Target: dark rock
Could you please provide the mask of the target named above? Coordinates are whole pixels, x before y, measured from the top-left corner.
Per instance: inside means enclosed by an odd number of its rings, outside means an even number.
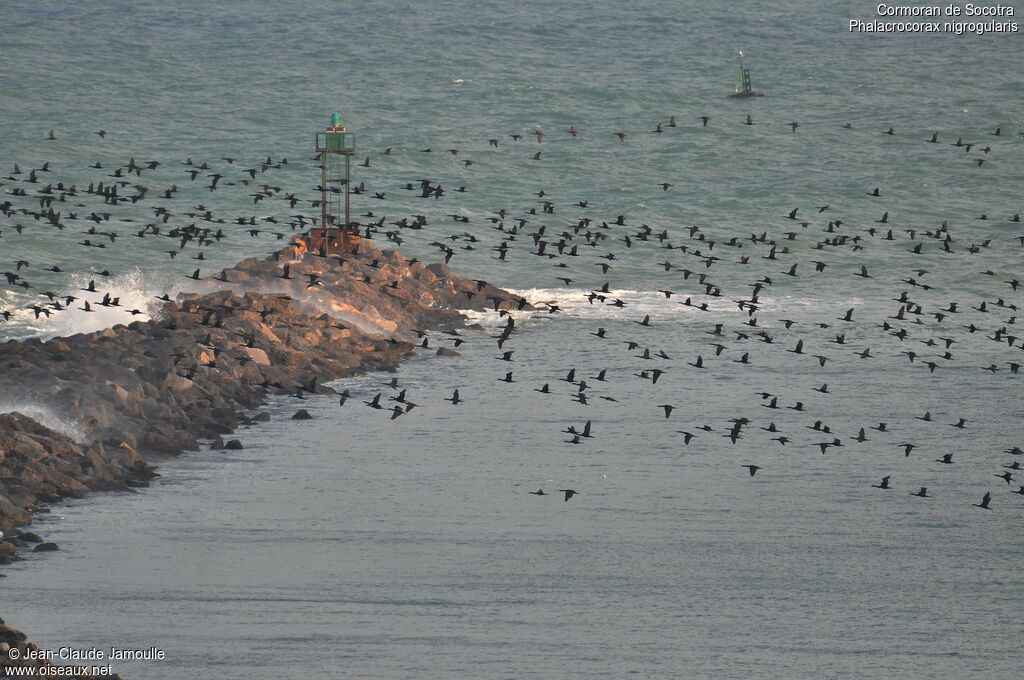
[[[444,278],[450,276],[450,270],[447,264],[441,263],[433,263],[426,266],[426,269],[439,278]]]
[[[293,413],[292,419],[299,420],[303,420],[312,419],[312,417],[307,410],[301,409],[294,414]]]
[[[143,460],[138,460],[132,465],[128,471],[129,475],[131,479],[147,481],[162,476],[156,472],[157,466],[153,466],[146,464]]]
[[[140,445],[149,450],[164,454],[176,454],[180,453],[182,449],[177,442],[166,434],[155,431],[145,432],[140,441]]]
[[[36,552],[55,551],[60,550],[56,543],[50,542],[45,542],[39,544],[34,547],[32,552]]]
[[[262,412],[253,416],[252,420],[256,422],[265,422],[270,421],[271,418],[269,412]]]
[[[441,356],[462,356],[459,352],[455,350],[447,348],[439,348],[436,353],[436,355]]]
[[[23,541],[34,543],[42,543],[43,541],[41,537],[36,534],[32,532],[23,532],[17,537]]]
[[[240,440],[236,439],[232,439],[225,443],[224,448],[230,450],[240,450],[244,448]]]

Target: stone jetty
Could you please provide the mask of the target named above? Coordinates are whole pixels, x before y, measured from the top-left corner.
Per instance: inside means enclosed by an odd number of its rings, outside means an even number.
[[[12,340],[0,345],[0,397],[7,402],[45,410],[70,427],[46,424],[21,412],[0,413],[0,528],[6,535],[0,546],[0,563],[8,563],[24,551],[60,549],[26,529],[36,512],[47,512],[50,504],[93,491],[132,491],[154,479],[158,458],[197,449],[203,439],[218,447],[240,425],[268,419],[257,411],[270,394],[331,393],[323,382],[369,371],[392,370],[420,345],[425,331],[458,329],[467,322],[457,309],[513,309],[527,306],[521,298],[487,284],[453,275],[446,265],[408,261],[396,251],[383,251],[370,241],[359,241],[355,252],[328,256],[308,251],[305,240],[299,238],[267,259],[250,259],[195,283],[188,292],[165,301],[147,320],[63,338]],[[6,661],[0,654],[0,675]]]

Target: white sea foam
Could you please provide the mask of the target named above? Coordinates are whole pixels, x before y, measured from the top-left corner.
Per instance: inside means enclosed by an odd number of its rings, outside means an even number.
[[[546,305],[557,305],[559,313],[575,317],[598,319],[633,319],[649,315],[652,319],[663,318],[682,319],[689,315],[702,313],[697,309],[681,303],[688,297],[677,293],[668,298],[659,291],[642,291],[627,289],[612,289],[607,293],[600,293],[605,299],[604,303],[597,299],[590,300],[590,290],[557,288],[553,289],[536,288],[510,291],[525,298],[539,308],[541,313],[546,313]],[[739,308],[733,300],[726,298],[708,298],[704,296],[692,296],[694,305],[707,303],[709,311],[721,313],[734,311],[739,313]],[[621,301],[624,305],[616,306],[615,301]]]
[[[38,337],[46,339],[96,331],[120,324],[127,324],[137,320],[148,320],[157,302],[155,298],[157,293],[147,287],[143,272],[135,267],[123,273],[108,278],[89,274],[75,274],[70,277],[68,290],[62,293],[78,298],[65,310],[52,312],[49,317],[41,316],[26,323],[24,337]],[[105,294],[118,299],[119,306],[104,306],[99,304]],[[92,293],[84,291],[90,280],[95,280],[97,292]],[[89,301],[92,312],[84,311],[84,301]],[[128,310],[139,310],[142,314],[132,314]]]
[[[66,436],[80,443],[86,441],[87,437],[76,420],[66,418],[60,415],[51,408],[35,404],[5,400],[0,400],[0,414],[18,412],[35,420],[45,426]]]
[[[524,297],[540,311],[519,312],[520,315],[546,314],[547,305],[557,305],[559,314],[590,319],[638,319],[648,315],[654,320],[684,320],[690,317],[705,319],[734,316],[745,320],[749,313],[738,305],[736,297],[711,297],[699,294],[688,295],[677,291],[668,298],[659,290],[612,289],[607,293],[601,293],[605,301],[589,300],[590,290],[562,288],[533,288],[510,290],[514,294]],[[759,296],[756,314],[775,316],[782,313],[793,318],[820,315],[823,309],[842,309],[861,306],[864,301],[856,297],[840,300],[793,296],[770,297],[763,292]],[[692,305],[683,304],[687,297],[691,297]],[[623,306],[611,304],[621,299]],[[706,305],[706,309],[700,309],[699,305]]]

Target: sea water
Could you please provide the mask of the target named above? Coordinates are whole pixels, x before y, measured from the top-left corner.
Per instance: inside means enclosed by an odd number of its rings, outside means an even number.
[[[5,287],[1,306],[21,312],[4,327],[7,337],[72,334],[131,319],[123,313],[62,313],[35,321],[23,308],[45,290],[74,293],[92,278],[148,313],[153,295],[184,290],[195,266],[205,273],[280,248],[291,235],[289,216],[318,210],[250,196],[264,182],[307,201],[318,196],[312,137],[337,109],[358,139],[356,178],[370,192],[353,198],[361,222],[425,214],[430,226],[401,232],[403,254],[428,262],[444,258],[434,241],[453,247],[452,270],[527,295],[539,311],[516,314],[517,331],[500,351],[494,340],[505,318],[475,313],[458,357],[432,356],[452,340],[438,334],[394,375],[373,374],[334,383],[353,397],[273,398],[270,422],[239,431],[243,451],[197,452],[159,462],[162,477],[139,494],[102,494],[56,506],[31,527],[62,548],[5,568],[2,616],[44,647],[161,649],[165,659],[115,662],[124,677],[615,678],[1009,677],[1019,672],[1020,527],[1024,500],[999,478],[1020,440],[1021,378],[1008,371],[1021,349],[985,339],[1016,313],[991,302],[1024,302],[1005,282],[1020,276],[1021,147],[1019,35],[851,35],[849,18],[873,19],[871,3],[552,3],[110,2],[94,5],[11,1],[4,5],[5,43],[0,88],[0,169],[52,167],[43,180],[88,185],[129,161],[162,163],[131,180],[152,187],[145,202],[108,207],[90,196],[63,233],[22,214],[0,220],[3,259],[27,259],[33,290]],[[173,240],[131,237],[163,202],[174,207],[169,227],[198,223],[199,203],[228,219],[223,242],[168,258]],[[531,234],[545,224],[549,248],[585,216],[608,238],[557,260],[536,255]],[[363,406],[394,377],[418,406],[397,420]],[[764,99],[727,100],[740,48]],[[105,250],[80,246],[92,210],[112,213],[98,229],[121,233]],[[835,218],[865,246],[812,250]],[[643,228],[721,259],[710,268],[691,254],[635,237]],[[893,321],[903,289],[926,308],[922,327]],[[226,176],[217,192],[187,175],[186,157]],[[421,199],[401,188],[424,177],[446,186],[443,199]],[[487,220],[500,210],[527,221],[514,241]],[[755,326],[736,304],[766,275]],[[956,239],[952,255],[920,235],[945,221]],[[277,218],[253,238],[230,217]],[[562,380],[572,368],[587,384],[588,405],[576,402],[579,386]],[[621,308],[585,297],[606,282]],[[241,183],[268,156],[290,162]],[[904,343],[877,327],[887,321],[912,333]],[[761,233],[791,251],[769,259]],[[940,323],[932,314],[952,302],[963,310]],[[712,298],[697,280],[703,272],[723,293]],[[742,417],[749,421],[735,443],[724,435]],[[502,239],[511,247],[506,263],[492,259]],[[958,137],[979,144],[970,154],[950,144]],[[868,235],[870,228],[895,230],[893,242]],[[654,367],[665,371],[656,384],[637,375]],[[172,182],[181,188],[171,203],[158,198]],[[783,447],[767,429],[772,423],[792,441]],[[991,490],[992,511],[971,507]],[[587,421],[593,436],[571,443]],[[945,361],[942,336],[957,340]],[[891,475],[891,491],[871,487]],[[313,420],[289,419],[301,407]]]

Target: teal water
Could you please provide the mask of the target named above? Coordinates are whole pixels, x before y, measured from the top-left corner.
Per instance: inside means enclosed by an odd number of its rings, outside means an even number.
[[[561,307],[520,316],[508,365],[489,337],[504,320],[484,314],[455,359],[423,353],[396,374],[420,407],[394,422],[361,406],[393,376],[367,376],[338,384],[357,396],[342,408],[330,399],[303,401],[315,420],[293,423],[294,401],[274,401],[271,422],[241,433],[245,451],[194,453],[162,464],[163,480],[138,496],[99,496],[61,506],[37,527],[64,550],[7,569],[2,616],[46,647],[158,646],[169,659],[117,665],[124,677],[414,677],[1007,677],[1019,672],[1020,526],[1024,497],[1001,478],[1020,439],[1022,346],[1016,316],[1024,294],[1007,283],[1022,277],[1022,150],[1020,35],[960,36],[850,35],[847,18],[872,19],[872,3],[539,3],[117,2],[77,4],[6,2],[0,92],[0,189],[18,212],[0,218],[0,251],[31,288],[0,287],[6,337],[75,333],[130,319],[122,311],[60,312],[38,320],[26,308],[44,291],[75,291],[90,279],[145,311],[153,294],[182,290],[196,265],[205,273],[281,247],[296,213],[315,214],[313,135],[337,109],[358,138],[359,221],[426,215],[427,229],[400,231],[402,253],[433,262],[451,245],[453,269]],[[82,193],[53,204],[66,226],[62,232],[30,215],[44,184],[104,182],[130,158],[161,163],[130,181],[150,187],[147,199],[111,207]],[[174,239],[132,236],[155,218],[156,205],[173,212],[163,230],[192,224],[224,229],[224,240],[168,258]],[[761,100],[727,99],[738,49],[745,50]],[[81,247],[92,211],[111,215],[95,229],[119,234],[105,249]],[[448,189],[438,201],[402,189],[422,177]],[[764,277],[754,326],[738,305]],[[566,254],[552,259],[531,254],[540,227],[550,254],[564,237]],[[588,405],[573,401],[580,387],[560,380],[573,367],[587,382]],[[594,437],[573,446],[564,430],[591,420]],[[585,298],[606,281],[623,308]],[[738,418],[750,420],[735,444],[723,436]],[[903,290],[920,307],[896,319]],[[931,236],[946,220],[952,253]],[[193,183],[185,158],[210,165]],[[666,371],[656,384],[635,375],[652,367]],[[765,428],[772,422],[791,442],[782,447]],[[282,190],[253,204],[262,183]],[[504,234],[487,219],[505,209]],[[225,175],[216,191],[207,189],[210,172]],[[38,184],[21,181],[47,161]],[[257,218],[257,237],[235,220]],[[971,507],[990,491],[992,511]],[[458,387],[465,405],[443,402]],[[508,261],[491,259],[504,239]],[[871,488],[888,474],[893,490]],[[581,492],[564,503],[561,487]],[[844,446],[818,450],[835,436]]]

